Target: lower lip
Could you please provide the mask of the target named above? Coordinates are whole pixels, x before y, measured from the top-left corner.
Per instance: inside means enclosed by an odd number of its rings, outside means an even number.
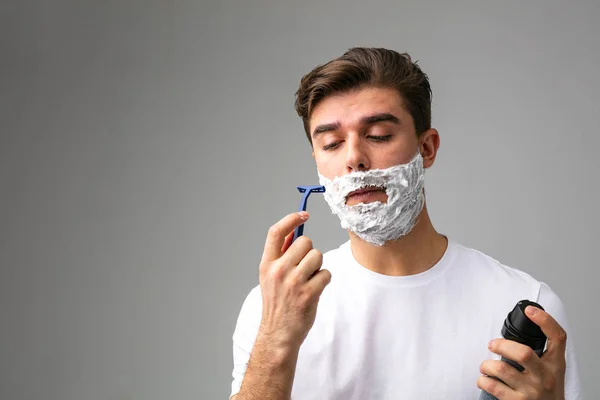
[[[376,191],[371,191],[359,193],[349,196],[347,200],[347,203],[351,201],[356,203],[365,202],[380,200],[381,198],[381,194],[385,193],[381,190],[374,190]]]

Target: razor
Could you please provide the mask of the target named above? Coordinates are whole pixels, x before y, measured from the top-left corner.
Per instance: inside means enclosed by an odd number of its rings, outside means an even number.
[[[298,186],[297,188],[299,192],[303,194],[299,209],[299,212],[306,211],[307,205],[307,201],[311,193],[325,193],[325,186]],[[304,223],[295,229],[293,238],[292,243],[299,237],[303,235],[304,227]]]

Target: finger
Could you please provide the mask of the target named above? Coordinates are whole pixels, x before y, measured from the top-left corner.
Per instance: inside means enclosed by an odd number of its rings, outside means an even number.
[[[323,255],[320,251],[315,249],[311,249],[304,257],[300,262],[297,267],[296,272],[300,281],[303,282],[307,281],[321,268],[323,259]]]
[[[307,283],[307,284],[315,294],[316,296],[320,296],[325,288],[331,281],[331,274],[329,270],[323,269],[317,272]]]
[[[481,389],[492,395],[500,400],[511,399],[517,398],[518,393],[513,389],[508,386],[504,383],[493,378],[484,376],[480,376],[477,381],[477,386]]]
[[[282,248],[284,244],[286,236],[296,228],[306,222],[309,217],[308,212],[302,212],[300,213],[293,213],[288,215],[272,226],[270,228],[267,235],[261,262],[273,261],[281,257],[283,253]]]
[[[283,256],[286,261],[286,264],[296,266],[302,261],[307,254],[313,247],[312,241],[306,236],[300,236],[294,241]]]
[[[548,338],[547,349],[547,353],[557,353],[558,356],[563,357],[565,353],[567,337],[567,333],[555,319],[548,313],[536,307],[528,306],[525,311],[528,317],[541,328],[543,332]]]
[[[530,347],[514,341],[505,339],[495,339],[488,344],[489,350],[496,354],[498,354],[521,365],[527,371],[537,376],[541,373],[542,367],[542,362],[538,356]]]
[[[282,254],[286,252],[287,250],[291,246],[293,239],[294,235],[294,231],[292,231],[286,236],[283,247],[282,246],[281,252]]]
[[[520,372],[515,368],[506,362],[498,360],[485,360],[480,367],[480,372],[491,377],[495,377],[501,380],[508,386],[516,390],[526,387],[529,381],[529,377],[526,375]]]

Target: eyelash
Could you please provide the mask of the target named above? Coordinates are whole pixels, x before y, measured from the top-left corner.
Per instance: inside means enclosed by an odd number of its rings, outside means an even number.
[[[372,138],[376,141],[382,142],[387,141],[389,141],[391,139],[392,135],[387,135],[383,136],[367,136],[371,138]]]
[[[367,137],[370,138],[377,142],[385,142],[390,140],[392,136],[392,135],[379,136],[375,136],[371,135]],[[340,142],[334,142],[323,147],[323,150],[326,151],[336,148],[339,143]]]

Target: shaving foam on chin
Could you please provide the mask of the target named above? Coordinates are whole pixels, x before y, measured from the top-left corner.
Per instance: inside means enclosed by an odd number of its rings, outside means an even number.
[[[409,163],[397,165],[386,169],[379,169],[364,171],[357,171],[331,180],[318,173],[320,184],[326,187],[324,195],[325,199],[333,213],[340,218],[342,228],[350,230],[362,239],[374,245],[381,246],[388,241],[397,239],[409,233],[416,224],[416,220],[424,205],[425,198],[423,190],[424,184],[424,173],[422,154],[418,153]],[[361,203],[351,206],[346,205],[346,197],[350,192],[368,187],[378,187],[384,189],[388,198],[386,204],[379,201],[368,203]]]

